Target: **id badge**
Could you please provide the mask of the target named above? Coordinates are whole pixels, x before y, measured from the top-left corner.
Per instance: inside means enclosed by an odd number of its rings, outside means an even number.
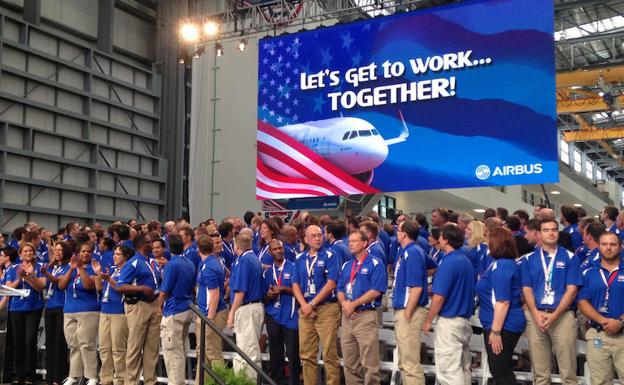
[[[73,298],[78,298],[77,294],[78,293],[74,291],[73,294]]]
[[[601,313],[608,314],[609,312],[609,310],[607,306],[603,306],[599,308],[599,312]]]
[[[546,292],[544,296],[542,299],[541,304],[546,305],[553,305],[554,303],[555,295],[554,291],[549,291],[547,294]]]
[[[346,285],[346,296],[348,300],[352,300],[353,294],[351,282]]]
[[[603,341],[599,338],[595,338],[593,341],[594,348],[599,349],[601,349],[603,345],[602,342]]]
[[[309,294],[314,295],[316,295],[316,288],[314,283],[310,283],[308,286],[308,290]]]
[[[46,299],[50,299],[54,294],[54,289],[50,289],[46,291],[45,296]]]
[[[281,303],[278,299],[277,301],[275,301],[274,306],[275,308],[279,308],[281,307]]]

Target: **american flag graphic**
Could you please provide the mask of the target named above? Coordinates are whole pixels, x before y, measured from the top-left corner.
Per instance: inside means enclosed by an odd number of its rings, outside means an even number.
[[[310,71],[308,63],[304,64],[301,53],[302,43],[295,35],[260,41],[258,96],[258,123],[257,144],[258,148],[256,196],[259,200],[375,193],[379,191],[342,170],[339,165],[331,163],[308,147],[286,134],[280,127],[304,122],[301,117],[308,117],[307,121],[324,118],[323,114],[329,109],[324,98],[325,89],[302,92],[298,89],[300,73]],[[317,52],[323,64],[329,67],[333,54],[327,49]]]

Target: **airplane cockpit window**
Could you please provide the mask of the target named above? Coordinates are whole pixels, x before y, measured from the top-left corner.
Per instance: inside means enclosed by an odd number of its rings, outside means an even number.
[[[363,137],[366,136],[370,136],[372,135],[371,131],[367,130],[362,130],[360,131],[359,132],[359,136]]]
[[[358,132],[356,131],[352,131],[350,136],[349,139],[352,139],[357,137],[358,136]]]
[[[379,133],[376,129],[372,129],[372,131],[373,135],[377,136],[381,135]]]
[[[342,139],[343,141],[348,139],[350,133],[349,131],[345,133]]]

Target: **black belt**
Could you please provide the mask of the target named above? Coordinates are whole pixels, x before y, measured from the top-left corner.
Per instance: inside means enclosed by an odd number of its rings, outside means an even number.
[[[241,306],[244,306],[249,304],[262,303],[263,301],[262,299],[258,299],[258,300],[251,301],[243,303]]]
[[[551,314],[555,312],[557,310],[555,309],[536,309],[541,312],[545,312]]]

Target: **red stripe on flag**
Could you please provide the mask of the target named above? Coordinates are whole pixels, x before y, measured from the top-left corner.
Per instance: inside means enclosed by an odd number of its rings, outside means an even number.
[[[325,196],[326,194],[317,191],[304,189],[297,189],[289,188],[287,193],[297,194],[301,194],[317,196]],[[263,190],[268,192],[281,193],[286,193],[282,189],[278,187],[270,186],[260,181],[257,181],[257,187]]]
[[[269,179],[273,181],[278,182],[296,184],[304,184],[326,189],[334,192],[333,186],[329,184],[322,181],[308,179],[294,178],[286,176],[279,174],[271,169],[263,163],[261,159],[258,156],[257,163],[257,170],[259,171]]]

